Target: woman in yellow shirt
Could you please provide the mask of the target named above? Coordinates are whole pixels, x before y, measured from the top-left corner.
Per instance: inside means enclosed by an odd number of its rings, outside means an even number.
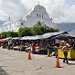
[[[68,63],[67,55],[69,50],[69,48],[68,50],[69,44],[67,42],[65,46],[63,46],[62,50],[64,54],[64,58],[63,60],[64,64],[66,59],[66,61],[67,65]]]

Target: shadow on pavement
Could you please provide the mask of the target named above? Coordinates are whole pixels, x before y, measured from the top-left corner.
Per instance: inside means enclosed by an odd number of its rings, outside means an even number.
[[[69,63],[69,65],[75,65],[75,63]]]
[[[75,59],[69,59],[69,61],[75,61]]]
[[[0,65],[0,75],[10,75],[4,71],[1,67]]]

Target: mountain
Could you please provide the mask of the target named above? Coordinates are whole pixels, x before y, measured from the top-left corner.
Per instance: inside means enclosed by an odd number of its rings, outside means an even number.
[[[57,29],[58,27],[60,31],[66,31],[75,30],[75,23],[56,23],[57,25]]]

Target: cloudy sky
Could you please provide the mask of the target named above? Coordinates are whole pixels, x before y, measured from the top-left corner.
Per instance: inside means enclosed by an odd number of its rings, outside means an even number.
[[[75,22],[75,0],[0,0],[0,20],[8,20],[8,16],[12,17],[11,18],[11,20],[21,18],[19,17],[24,17],[26,15],[31,11],[34,6],[38,4],[39,1],[40,3],[40,4],[44,6],[46,9],[50,17],[52,17],[55,23],[60,22]]]

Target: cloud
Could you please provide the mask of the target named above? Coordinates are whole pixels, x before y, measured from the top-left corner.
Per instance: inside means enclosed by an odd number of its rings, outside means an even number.
[[[54,19],[54,22],[75,22],[75,16],[74,18],[75,12],[74,8],[75,10],[75,5],[70,5],[67,3],[68,1],[66,3],[66,0],[40,0],[36,1],[38,0],[32,0],[34,1],[28,0],[22,0],[23,4],[29,9],[30,7],[30,9],[34,6],[38,4],[38,1],[41,3],[40,4],[42,5],[46,8],[49,15],[51,17]]]
[[[29,14],[30,9],[31,11],[33,7],[38,4],[39,1],[40,3],[40,4],[44,6],[46,9],[49,15],[49,16],[53,18],[54,22],[75,22],[75,16],[74,18],[75,12],[74,8],[75,10],[75,5],[70,5],[65,1],[67,0],[0,0],[0,20],[6,20],[9,15],[10,15],[12,19],[14,19],[18,18],[22,16],[25,16],[28,12]]]
[[[75,16],[74,18],[75,12],[74,8],[75,10],[75,5],[71,6],[70,6],[63,0],[54,0],[54,3],[49,6],[47,6],[49,15],[54,19],[54,22],[75,22]],[[57,2],[56,3],[56,1],[57,1]]]
[[[20,0],[0,0],[0,20],[7,20],[9,15],[10,17],[11,15],[11,19],[14,19],[19,18],[27,14],[28,12],[27,7],[26,9],[25,5],[22,4]]]

